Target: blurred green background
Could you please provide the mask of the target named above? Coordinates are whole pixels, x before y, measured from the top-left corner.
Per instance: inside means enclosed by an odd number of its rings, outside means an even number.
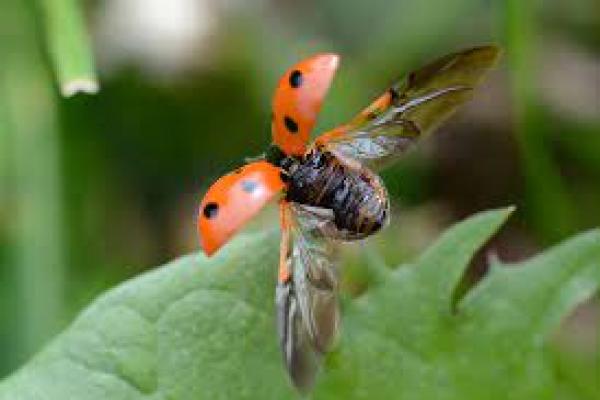
[[[98,293],[146,269],[198,249],[195,228],[196,206],[207,186],[217,177],[263,151],[270,141],[270,98],[280,73],[297,61],[320,50],[341,53],[342,64],[320,118],[317,133],[349,119],[402,74],[448,52],[480,44],[497,43],[506,51],[501,64],[462,111],[414,152],[383,175],[394,202],[394,222],[382,235],[369,241],[366,256],[394,265],[419,253],[445,226],[478,210],[514,203],[519,207],[510,224],[474,263],[471,280],[485,272],[486,255],[497,254],[504,260],[520,260],[576,232],[600,225],[600,2],[593,0],[498,1],[482,0],[310,1],[272,0],[100,0],[77,3],[73,0],[2,0],[0,22],[0,374],[12,372],[63,327]],[[599,346],[600,311],[596,300],[581,307],[556,336],[557,348],[563,357],[592,362]],[[61,85],[82,72],[89,87],[96,70],[101,87],[98,94],[61,97]],[[367,279],[359,261],[348,263],[347,290],[355,293]],[[277,226],[268,212],[258,225]],[[88,31],[95,67],[86,44]]]

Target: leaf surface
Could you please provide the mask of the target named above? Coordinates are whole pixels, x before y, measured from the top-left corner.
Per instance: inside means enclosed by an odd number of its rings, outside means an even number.
[[[454,291],[475,252],[492,236],[513,210],[505,209],[482,212],[450,228],[413,264],[383,274],[365,295],[344,304],[342,334],[334,351],[327,358],[312,396],[318,399],[551,399],[559,393],[565,398],[594,398],[600,391],[588,386],[571,393],[582,385],[558,370],[555,356],[548,349],[547,339],[569,312],[597,290],[600,279],[600,231],[591,231],[577,236],[523,263],[506,265],[496,262],[483,280],[452,307]],[[0,384],[0,400],[25,399],[284,399],[297,398],[283,367],[276,340],[273,303],[278,239],[275,233],[241,236],[210,260],[199,254],[184,257],[117,287],[99,298],[64,332],[20,370]]]

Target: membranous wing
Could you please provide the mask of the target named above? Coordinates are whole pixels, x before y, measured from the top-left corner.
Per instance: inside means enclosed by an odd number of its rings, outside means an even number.
[[[411,73],[403,80],[393,86],[349,123],[334,129],[318,138],[316,142],[342,158],[355,160],[375,169],[384,167],[413,145],[416,141],[433,131],[453,113],[457,108],[471,97],[473,90],[483,77],[494,65],[499,55],[499,48],[492,46],[485,46],[466,50],[445,56],[422,68]]]
[[[335,262],[336,256],[335,244],[326,234],[327,226],[332,224],[332,215],[299,204],[282,201],[280,206],[282,233],[279,279],[276,291],[277,320],[280,343],[285,363],[294,384],[301,390],[306,390],[311,387],[320,364],[320,358],[333,345],[338,329],[339,321],[338,298],[338,275]]]

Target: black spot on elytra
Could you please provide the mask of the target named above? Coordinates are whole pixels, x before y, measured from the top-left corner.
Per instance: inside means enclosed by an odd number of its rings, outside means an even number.
[[[247,193],[253,193],[256,189],[258,186],[257,182],[250,180],[246,180],[241,182],[241,186],[243,191]]]
[[[211,202],[207,204],[206,204],[203,210],[203,214],[205,218],[210,219],[211,219],[217,216],[219,207],[217,203]]]
[[[292,88],[297,88],[301,86],[303,82],[303,77],[302,72],[298,70],[294,70],[290,75],[289,80],[289,82]]]
[[[287,130],[291,133],[297,133],[298,131],[298,125],[293,119],[288,116],[285,116],[284,119],[284,123],[286,127]]]
[[[287,183],[290,181],[290,176],[286,173],[283,171],[281,171],[280,174],[280,178],[282,182]]]

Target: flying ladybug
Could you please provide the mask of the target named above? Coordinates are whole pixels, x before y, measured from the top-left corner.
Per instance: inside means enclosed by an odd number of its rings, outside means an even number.
[[[390,202],[384,185],[376,172],[397,159],[421,139],[433,131],[462,104],[471,98],[475,87],[500,56],[496,46],[483,46],[460,51],[441,58],[411,73],[388,89],[370,105],[349,122],[320,135],[310,144],[309,139],[323,101],[339,63],[339,56],[334,54],[319,54],[299,62],[282,76],[276,88],[272,105],[272,143],[260,160],[253,161],[222,177],[210,187],[200,204],[197,225],[202,249],[209,256],[215,253],[251,218],[273,199],[279,198],[281,232],[280,257],[276,292],[277,326],[283,358],[292,381],[298,389],[304,391],[312,386],[321,358],[333,346],[340,323],[338,303],[338,274],[335,258],[336,243],[363,239],[379,231],[388,223],[390,216]]]

